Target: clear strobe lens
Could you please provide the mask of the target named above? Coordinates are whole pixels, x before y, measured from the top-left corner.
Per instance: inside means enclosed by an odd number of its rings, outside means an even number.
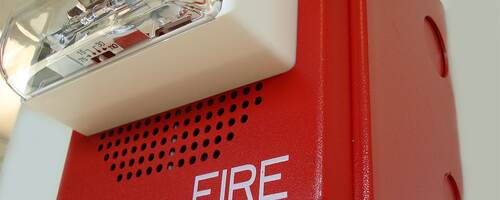
[[[29,99],[72,78],[78,77],[111,61],[127,55],[131,52],[136,51],[207,22],[213,20],[220,10],[222,0],[45,0],[36,2],[12,16],[3,31],[0,46],[0,65],[2,74],[12,88],[24,99]]]

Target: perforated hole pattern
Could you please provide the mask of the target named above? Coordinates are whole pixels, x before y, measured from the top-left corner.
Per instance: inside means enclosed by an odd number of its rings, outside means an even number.
[[[263,83],[257,83],[194,103],[112,129],[98,134],[100,142],[96,148],[98,154],[109,167],[110,172],[116,174],[116,182],[122,182],[136,178],[142,178],[155,173],[163,173],[207,162],[221,158],[223,152],[219,150],[219,146],[234,140],[237,135],[230,129],[235,126],[246,124],[250,118],[245,111],[263,103],[263,98],[257,93],[263,89]],[[208,151],[210,146],[214,147],[212,151]]]

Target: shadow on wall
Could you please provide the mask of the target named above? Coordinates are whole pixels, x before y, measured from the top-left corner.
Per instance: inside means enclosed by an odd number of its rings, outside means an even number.
[[[10,136],[10,133],[14,126],[17,116],[19,110],[21,105],[20,99],[7,85],[0,77],[0,137],[4,138]]]
[[[6,148],[7,148],[8,138],[5,136],[1,134],[0,135],[0,171],[3,165],[3,161],[5,156]]]

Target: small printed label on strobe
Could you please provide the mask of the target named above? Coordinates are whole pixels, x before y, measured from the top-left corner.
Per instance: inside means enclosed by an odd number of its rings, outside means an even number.
[[[100,38],[97,40],[92,42],[88,45],[81,48],[74,52],[69,55],[72,59],[84,66],[88,66],[99,63],[105,60],[113,57],[123,51],[124,49],[114,42],[112,38]]]
[[[250,187],[255,184],[258,184],[259,190],[258,196],[258,200],[275,200],[286,199],[288,196],[288,192],[284,191],[271,194],[265,194],[266,183],[268,183],[282,180],[282,173],[266,174],[266,167],[277,165],[278,167],[282,167],[285,162],[289,161],[289,155],[288,155],[261,161],[259,174],[257,174],[257,166],[251,164],[247,164],[219,171],[203,174],[195,177],[194,182],[194,187],[192,200],[196,200],[199,198],[210,196],[215,198],[218,194],[218,200],[233,200],[234,191],[240,190],[244,191],[248,200],[253,200],[253,195]],[[220,191],[215,191],[212,189],[205,189],[203,190],[199,188],[199,184],[210,179],[218,179],[220,183]],[[251,175],[249,179],[242,181],[236,181],[235,176],[240,173],[250,173]],[[228,194],[227,199],[225,196],[227,188]],[[254,181],[259,177],[259,182],[257,183]],[[229,174],[229,180],[227,180],[228,172]]]

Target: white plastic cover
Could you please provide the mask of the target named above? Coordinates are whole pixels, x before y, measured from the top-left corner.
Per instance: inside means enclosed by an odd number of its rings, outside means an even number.
[[[11,87],[23,98],[27,100],[61,84],[78,77],[141,49],[207,22],[213,20],[220,11],[222,0],[38,0],[11,17],[5,28],[0,41],[0,71]]]

